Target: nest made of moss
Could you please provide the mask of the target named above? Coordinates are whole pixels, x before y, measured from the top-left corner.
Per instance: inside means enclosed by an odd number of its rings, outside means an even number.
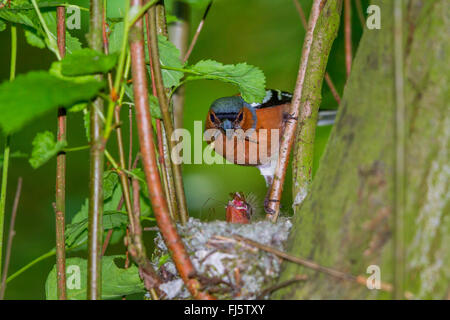
[[[234,240],[233,236],[241,236],[282,251],[292,225],[288,218],[280,218],[276,224],[265,220],[248,224],[234,224],[223,221],[204,222],[191,217],[186,224],[178,226],[178,231],[183,240],[187,251],[197,272],[197,276],[203,286],[203,290],[207,291],[220,299],[257,299],[266,298],[265,290],[273,286],[277,279],[280,271],[281,260],[273,254],[253,247],[241,241]],[[152,262],[163,282],[158,288],[165,293],[167,299],[187,299],[192,298],[180,277],[170,256],[160,233],[155,238],[156,248],[152,258]]]

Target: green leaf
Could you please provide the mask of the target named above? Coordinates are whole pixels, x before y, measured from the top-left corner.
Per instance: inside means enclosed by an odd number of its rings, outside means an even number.
[[[28,154],[18,151],[11,153],[9,156],[10,159],[19,158],[28,158]],[[3,167],[4,157],[2,153],[0,156],[0,168],[2,168]]]
[[[38,6],[38,7],[43,8],[55,7],[61,5],[67,4],[72,1],[54,0],[37,0],[36,2]],[[15,0],[11,1],[11,10],[19,10],[32,9],[34,8],[30,1],[28,0]]]
[[[176,46],[165,37],[161,35],[158,35],[158,44],[160,59],[161,66],[165,66],[175,68],[183,68],[184,64],[180,61],[180,52]],[[162,69],[162,74],[164,86],[168,88],[176,86],[179,84],[185,73],[178,71],[168,70]]]
[[[45,22],[54,41],[52,42],[56,44],[57,34],[57,28],[56,13],[55,9],[50,11],[44,12],[42,14]],[[71,54],[81,49],[81,44],[78,38],[74,37],[66,30],[66,54]],[[49,44],[46,38],[46,42],[50,50],[54,51],[58,51],[57,47],[53,48],[50,43]],[[46,35],[41,27],[41,31],[42,37]]]
[[[34,10],[13,11],[11,10],[0,9],[0,18],[1,18],[12,23],[21,24],[25,25],[26,26],[35,28],[38,24],[38,19],[34,11]]]
[[[104,172],[103,177],[103,196],[104,200],[108,199],[109,198],[113,195],[113,192],[118,183],[118,175],[115,171],[109,170]]]
[[[124,30],[124,23],[122,22],[117,22],[119,23],[114,23],[111,27],[111,32],[109,38],[109,52],[112,53],[120,53],[122,45],[122,42]]]
[[[17,132],[25,125],[37,117],[48,111],[62,106],[68,107],[78,102],[90,100],[105,86],[105,82],[93,81],[87,81],[82,83],[61,79],[54,76],[47,72],[41,71],[36,71],[20,75],[12,82],[6,81],[0,84],[0,126],[6,134]]]
[[[83,112],[84,112],[83,117],[83,122],[85,129],[86,138],[89,143],[90,141],[90,112],[88,109],[84,109]]]
[[[153,118],[162,119],[162,116],[157,97],[154,96],[150,94],[148,95],[150,110],[150,112]],[[125,92],[129,99],[134,102],[134,96],[133,87],[134,86],[126,84],[128,85],[125,85]]]
[[[248,103],[261,102],[264,98],[266,93],[265,84],[265,77],[262,71],[257,67],[241,63],[234,65],[224,65],[216,61],[210,60],[203,60],[188,68],[199,75],[188,76],[186,80],[208,79],[225,81],[226,82],[232,83],[238,86],[243,99]]]
[[[82,111],[86,109],[88,105],[88,103],[79,103],[74,105],[68,109],[68,112],[74,113]]]
[[[62,73],[62,65],[61,61],[56,61],[51,64],[50,70],[49,68],[49,73],[55,76],[64,80],[67,80],[79,83],[83,83],[91,81],[98,81],[95,75],[74,76],[64,76]],[[83,109],[82,107],[81,110]]]
[[[6,24],[1,18],[0,20],[0,32],[4,31],[6,28]]]
[[[71,223],[67,225],[65,234],[66,240],[66,246],[69,248],[77,247],[87,243],[88,233],[88,214],[89,208],[88,199],[86,199],[84,203],[72,219]],[[105,231],[113,228],[118,229],[124,229],[128,223],[128,215],[117,211],[118,205],[122,196],[122,187],[117,183],[113,189],[112,195],[107,198],[104,202],[104,212],[103,216],[104,222],[103,227]],[[114,243],[111,238],[110,243]],[[113,232],[119,234],[119,232]]]
[[[107,55],[104,54],[91,49],[85,48],[86,49],[79,50],[71,54],[66,56],[61,62],[62,66],[62,75],[67,76],[75,76],[92,74],[99,73],[105,73],[111,70],[115,66],[118,57],[115,54]]]
[[[72,248],[77,247],[86,243],[88,239],[88,218],[86,217],[80,221],[71,223],[66,226],[65,237],[65,241],[67,248]],[[105,211],[103,217],[103,229],[106,231],[112,229],[125,229],[128,224],[128,218],[127,214],[122,212],[116,211]],[[81,210],[82,214],[83,215],[88,212],[88,204],[87,199]]]
[[[139,271],[136,265],[132,264],[126,269],[122,267],[126,257],[122,255],[116,255],[114,256],[104,256],[102,259],[102,299],[111,299],[133,294],[145,292],[143,283],[139,275]],[[68,299],[75,300],[83,300],[87,299],[87,260],[79,257],[66,259],[67,285],[67,293]],[[45,286],[46,296],[46,300],[57,300],[57,294],[56,265],[54,265],[47,278]]]
[[[35,29],[25,29],[25,35],[27,43],[32,46],[42,49],[45,48],[46,44],[44,40],[39,36],[38,36],[34,30]]]
[[[201,8],[206,6],[212,1],[210,0],[181,0],[184,2],[194,7]]]
[[[29,161],[32,167],[36,169],[48,161],[65,147],[67,146],[67,141],[56,141],[53,133],[49,131],[45,131],[37,134],[32,143],[33,147],[31,157]]]

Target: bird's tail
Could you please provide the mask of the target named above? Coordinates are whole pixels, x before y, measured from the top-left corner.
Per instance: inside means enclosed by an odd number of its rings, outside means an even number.
[[[319,114],[317,126],[325,126],[334,124],[337,112],[337,110],[319,110]]]

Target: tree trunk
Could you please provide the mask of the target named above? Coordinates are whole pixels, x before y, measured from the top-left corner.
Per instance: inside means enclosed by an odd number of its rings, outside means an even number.
[[[365,272],[370,265],[379,265],[383,282],[394,283],[394,270],[398,258],[394,256],[395,210],[395,158],[397,146],[395,142],[396,108],[394,43],[394,1],[379,0],[372,3],[381,8],[381,30],[365,30],[344,95],[337,121],[309,194],[303,203],[294,208],[296,212],[287,251],[294,255],[310,259],[322,265],[356,275],[371,276]],[[404,119],[406,140],[405,163],[406,172],[404,216],[404,288],[416,298],[447,299],[450,293],[450,211],[449,192],[450,170],[448,158],[450,127],[448,112],[448,39],[450,3],[445,0],[403,0],[403,22],[404,92],[406,111]],[[291,263],[285,263],[279,282],[291,279],[298,274],[308,274],[308,281],[292,285],[274,294],[274,298],[289,299],[347,299],[392,298],[391,294],[347,281],[338,280]]]

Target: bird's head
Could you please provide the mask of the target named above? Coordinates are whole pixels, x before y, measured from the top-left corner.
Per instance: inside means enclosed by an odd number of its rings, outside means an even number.
[[[206,124],[206,129],[219,129],[230,138],[233,134],[234,130],[241,129],[245,131],[252,128],[254,129],[256,125],[256,114],[254,109],[239,96],[232,96],[217,99],[212,104],[207,115]]]

